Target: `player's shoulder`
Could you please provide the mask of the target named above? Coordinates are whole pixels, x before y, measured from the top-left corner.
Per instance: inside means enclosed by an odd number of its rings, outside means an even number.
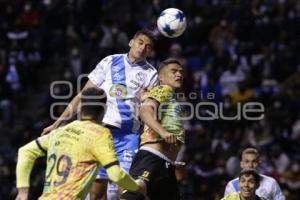
[[[237,178],[239,177],[235,178],[229,181],[228,182],[226,186],[226,189],[228,187],[232,187],[236,189],[237,190],[239,190],[238,187],[239,178]]]
[[[77,120],[73,122],[68,126],[75,127],[77,127],[86,132],[92,133],[96,135],[103,135],[110,134],[110,130],[107,128],[99,124],[92,121],[87,120],[81,121],[82,120]]]
[[[239,200],[240,198],[239,197],[239,193],[235,193],[237,192],[229,194],[225,196],[220,200]]]
[[[237,178],[235,178],[229,181],[228,183],[233,183],[238,182],[239,178],[238,176]]]
[[[263,174],[259,174],[261,178],[261,180],[266,181],[270,183],[277,183],[277,182],[274,178]]]
[[[157,73],[157,69],[150,63],[146,60],[145,63],[146,63],[145,66],[149,71],[153,73]]]
[[[158,92],[156,91],[168,93],[174,92],[174,90],[171,86],[167,85],[159,85],[154,87],[149,91],[152,92]]]
[[[167,85],[158,85],[151,89],[149,93],[149,98],[152,98],[156,100],[160,103],[169,101],[172,97],[174,92],[173,88]]]
[[[164,95],[165,97],[169,97],[165,95],[169,95],[173,94],[174,90],[173,88],[168,85],[159,85],[154,87],[150,90],[150,96],[155,95],[155,96],[158,95]]]
[[[109,63],[113,61],[114,60],[123,58],[126,54],[110,54],[112,55],[108,55],[104,57],[101,61],[103,63]]]
[[[91,123],[90,127],[88,127],[89,130],[95,133],[95,134],[100,136],[105,135],[110,135],[111,131],[110,133],[110,130],[102,125],[95,123]]]
[[[104,56],[106,57],[102,58],[101,62],[110,62],[112,60],[113,56],[114,55],[107,55],[109,56]]]

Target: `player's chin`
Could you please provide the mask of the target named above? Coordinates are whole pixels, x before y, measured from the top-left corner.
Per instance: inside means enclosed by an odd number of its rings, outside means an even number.
[[[180,81],[176,81],[174,85],[174,86],[176,89],[180,89],[182,86],[182,82]]]
[[[144,53],[140,52],[136,52],[135,56],[140,59],[144,60],[146,57],[146,55]]]
[[[243,197],[250,197],[252,194],[252,192],[248,191],[247,192],[243,191],[242,194]]]

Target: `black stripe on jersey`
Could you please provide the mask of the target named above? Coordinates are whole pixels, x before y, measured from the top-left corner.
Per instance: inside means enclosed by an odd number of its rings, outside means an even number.
[[[157,139],[156,141],[146,142],[140,145],[140,147],[141,147],[146,144],[151,144],[160,143],[164,141],[164,139]]]
[[[35,141],[37,145],[40,149],[41,150],[46,154],[47,154],[47,151],[43,148],[37,138]]]
[[[159,106],[160,102],[156,99],[152,97],[147,97],[147,98],[152,100],[156,102],[156,104],[157,102]],[[145,100],[146,100],[146,99],[145,98]]]
[[[104,166],[102,166],[106,169],[107,169],[115,165],[119,165],[119,161],[115,161],[113,162],[112,162]]]

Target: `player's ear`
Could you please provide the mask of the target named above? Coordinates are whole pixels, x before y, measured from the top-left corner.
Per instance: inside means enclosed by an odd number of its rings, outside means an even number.
[[[159,82],[162,83],[164,79],[163,80],[163,76],[162,73],[159,73],[158,78]]]
[[[133,39],[130,40],[128,45],[130,46],[128,47],[132,47],[133,43]]]

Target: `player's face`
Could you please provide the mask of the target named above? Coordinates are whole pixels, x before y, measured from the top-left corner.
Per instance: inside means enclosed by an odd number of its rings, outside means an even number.
[[[244,176],[243,174],[239,180],[240,194],[242,197],[243,198],[247,198],[247,199],[251,197],[255,196],[255,192],[258,187],[258,184],[257,184],[253,175],[249,175],[245,174]]]
[[[259,160],[256,154],[251,154],[247,153],[242,155],[242,159],[240,163],[240,167],[243,169],[248,168],[257,169],[257,168],[259,164]]]
[[[179,65],[175,63],[172,63],[170,64],[164,68],[162,70],[159,75],[160,83],[160,84],[164,85],[168,85],[174,88],[174,89],[181,88],[184,76],[184,72],[182,67]]]
[[[145,35],[141,34],[130,40],[129,44],[130,48],[129,53],[129,57],[133,59],[134,61],[138,62],[143,60],[151,54],[153,48],[153,44],[151,39]]]

